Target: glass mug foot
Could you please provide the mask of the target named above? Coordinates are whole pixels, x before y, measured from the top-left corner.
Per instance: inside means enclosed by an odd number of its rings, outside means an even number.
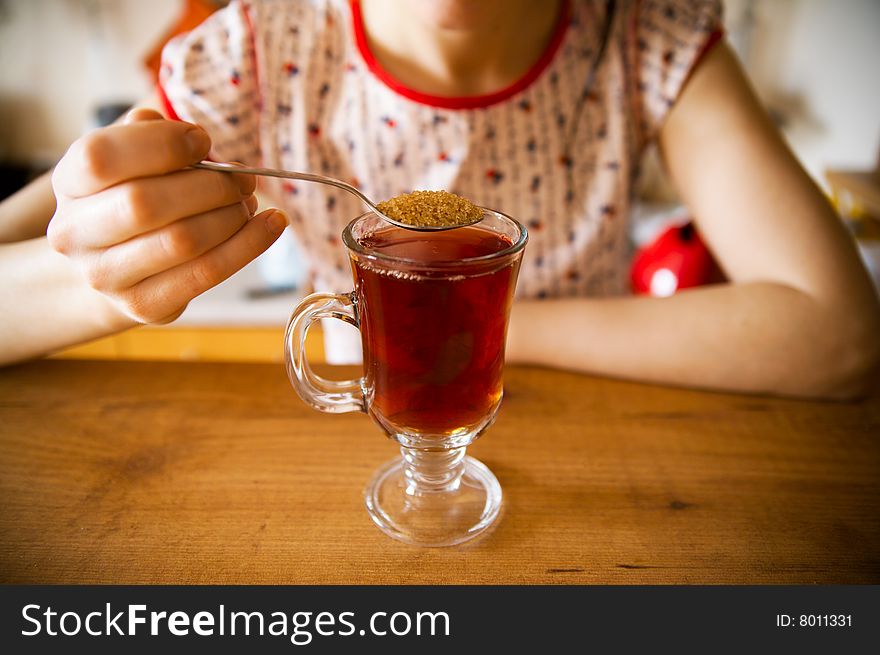
[[[453,546],[472,539],[485,532],[498,518],[502,502],[502,490],[496,477],[484,464],[473,458],[465,455],[465,448],[436,451],[421,451],[401,447],[402,457],[391,461],[380,467],[365,491],[365,502],[368,513],[375,524],[390,537],[414,545],[429,547]]]

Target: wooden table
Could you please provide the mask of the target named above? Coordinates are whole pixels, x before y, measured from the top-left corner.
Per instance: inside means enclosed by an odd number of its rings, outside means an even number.
[[[696,392],[640,385],[538,369],[510,367],[506,375],[507,397],[496,425],[469,450],[495,470],[505,490],[505,509],[498,529],[476,543],[447,549],[421,549],[392,541],[372,525],[362,505],[361,491],[374,469],[397,452],[364,415],[321,415],[298,401],[278,365],[45,361],[0,370],[0,582],[62,583],[879,583],[880,575],[880,399],[853,404],[827,404]]]

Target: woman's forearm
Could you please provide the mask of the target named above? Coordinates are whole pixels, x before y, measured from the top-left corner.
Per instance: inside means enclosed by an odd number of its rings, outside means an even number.
[[[45,236],[17,243],[0,245],[0,306],[3,310],[0,320],[0,365],[40,356],[69,345],[87,341],[131,327],[136,323],[114,308],[108,299],[91,288],[71,261],[50,248]]]
[[[845,308],[827,307],[801,291],[774,282],[710,286],[681,292],[669,298],[630,297],[607,299],[568,299],[522,302],[514,305],[508,340],[508,361],[542,365],[652,382],[734,391],[817,397],[847,397],[862,393],[878,360],[877,336],[872,325],[840,315]]]
[[[0,203],[0,243],[7,243],[18,242],[38,237],[46,234],[46,228],[56,208],[56,204],[51,182],[51,172],[47,172]]]

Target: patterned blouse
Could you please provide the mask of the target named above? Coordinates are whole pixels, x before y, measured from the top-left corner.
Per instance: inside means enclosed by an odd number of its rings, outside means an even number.
[[[483,96],[437,97],[408,88],[383,69],[367,45],[359,3],[355,0],[236,0],[194,30],[170,42],[164,49],[159,88],[169,114],[202,125],[213,137],[212,159],[328,174],[359,186],[369,197],[379,200],[416,189],[446,189],[515,217],[529,228],[530,238],[517,289],[518,298],[603,296],[627,293],[630,252],[627,224],[631,196],[643,148],[653,139],[696,62],[720,36],[720,0],[565,0],[544,54],[524,76],[508,88]],[[340,234],[347,223],[366,210],[357,199],[331,187],[263,178],[260,190],[291,215],[291,226],[309,257],[314,289],[341,292],[351,289],[351,274]],[[612,9],[605,54],[598,60],[609,5]]]

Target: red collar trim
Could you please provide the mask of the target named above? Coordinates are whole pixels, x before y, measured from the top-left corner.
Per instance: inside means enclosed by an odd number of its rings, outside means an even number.
[[[525,89],[534,82],[549,65],[561,45],[570,21],[570,0],[563,0],[561,10],[549,44],[540,58],[519,80],[500,90],[489,94],[457,97],[431,95],[413,89],[403,84],[383,68],[369,48],[359,0],[350,0],[353,28],[356,44],[369,70],[381,81],[393,91],[413,101],[435,107],[449,109],[471,109],[488,107],[507,99]]]

